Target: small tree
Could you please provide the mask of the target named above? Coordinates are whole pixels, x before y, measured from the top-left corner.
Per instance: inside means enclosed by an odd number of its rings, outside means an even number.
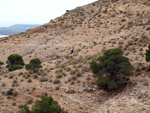
[[[150,44],[148,47],[148,51],[147,49],[145,54],[146,56],[145,60],[146,58],[146,62],[150,62]]]
[[[3,65],[4,63],[0,61],[0,65]]]
[[[25,105],[23,109],[23,113],[67,113],[67,112],[63,110],[65,109],[62,109],[60,105],[59,105],[57,101],[54,101],[52,97],[43,96],[42,95],[41,100],[37,100],[35,103],[35,105],[33,105],[32,110],[29,109],[27,105]]]
[[[99,59],[99,63],[98,63],[94,61],[90,63],[90,67],[92,71],[96,76],[98,78],[97,81],[97,85],[104,89],[115,89],[119,87],[117,86],[125,83],[125,77],[129,76],[127,75],[132,75],[132,67],[129,61],[129,59],[123,56],[123,52],[120,48],[116,48],[114,49],[110,49],[104,52],[103,56],[100,56]]]
[[[31,60],[29,64],[26,64],[25,68],[27,69],[25,70],[33,71],[35,74],[37,72],[39,68],[42,68],[41,62],[39,58],[35,58]]]
[[[17,70],[18,69],[22,69],[24,65],[25,65],[21,55],[15,54],[13,54],[9,56],[6,62],[7,64],[7,66],[6,66],[9,70],[10,71]]]
[[[0,67],[1,69],[1,65],[5,64],[4,63],[0,61]]]

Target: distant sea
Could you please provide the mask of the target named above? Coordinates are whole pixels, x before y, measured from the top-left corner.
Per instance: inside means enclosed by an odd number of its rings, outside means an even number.
[[[0,38],[7,37],[10,35],[0,35]]]

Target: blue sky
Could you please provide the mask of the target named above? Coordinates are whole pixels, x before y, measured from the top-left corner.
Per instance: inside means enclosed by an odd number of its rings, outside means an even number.
[[[85,5],[93,2],[98,0],[0,0],[0,27],[13,25],[14,24],[43,24],[49,22],[50,20],[60,16],[65,13],[66,10],[70,10],[75,8],[79,6]]]

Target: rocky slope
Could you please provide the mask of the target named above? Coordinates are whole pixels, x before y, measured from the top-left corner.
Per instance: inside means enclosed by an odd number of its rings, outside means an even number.
[[[145,62],[145,51],[150,43],[150,0],[102,0],[74,9],[42,26],[27,31],[23,33],[11,36],[0,40],[0,61],[5,62],[10,54],[16,53],[22,55],[26,64],[33,58],[37,57],[41,59],[43,63],[43,70],[36,74],[27,73],[24,69],[9,73],[4,65],[1,69],[1,77],[0,112],[4,113],[16,112],[20,109],[22,104],[29,103],[26,101],[31,100],[34,101],[39,98],[41,94],[45,92],[50,95],[51,95],[70,113],[115,113],[113,112],[122,113],[146,113],[150,112],[150,101],[149,99],[150,95],[149,72],[142,71],[149,65]],[[138,71],[137,70],[136,76],[131,77],[131,83],[121,92],[111,94],[97,89],[91,73],[89,70],[89,62],[98,58],[105,49],[120,47],[124,50],[124,55],[127,56]],[[6,93],[11,86],[19,95],[11,96],[7,96]],[[72,47],[76,48],[74,54],[70,54],[71,49]],[[56,79],[60,79],[60,83],[56,83]],[[29,104],[30,107],[33,104]]]

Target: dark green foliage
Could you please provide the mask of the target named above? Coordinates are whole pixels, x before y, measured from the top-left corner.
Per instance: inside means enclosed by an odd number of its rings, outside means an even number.
[[[13,65],[7,70],[11,71],[19,69],[22,69],[24,67],[20,65]]]
[[[129,59],[123,56],[121,55],[123,55],[123,51],[119,48],[114,48],[116,49],[110,49],[104,52],[103,56],[100,56],[99,59],[99,63],[98,63],[94,61],[90,63],[90,67],[92,71],[96,76],[97,78],[98,76],[97,85],[100,86],[102,88],[111,90],[114,89],[118,88],[118,85],[121,84],[121,85],[126,83],[125,82],[123,82],[127,80],[123,79],[129,75],[132,75],[132,67],[129,61]]]
[[[146,62],[150,62],[150,44],[148,47],[148,51],[147,49],[145,54],[146,56],[145,60],[146,58]]]
[[[90,63],[90,68],[91,68],[93,73],[95,74],[99,72],[100,68],[100,65],[98,64],[94,61]]]
[[[0,65],[3,65],[4,63],[0,61]]]
[[[31,64],[35,64],[36,65],[41,64],[41,62],[39,58],[35,58],[31,60],[30,63]]]
[[[110,90],[117,89],[118,88],[118,84],[117,84],[116,80],[109,80],[111,81],[107,82],[107,88]]]
[[[9,70],[10,71],[17,70],[18,69],[22,69],[25,64],[24,63],[21,55],[15,54],[13,54],[9,56],[6,63],[7,63],[7,66],[6,66]]]
[[[111,81],[110,80],[110,78],[108,77],[99,77],[97,81],[97,85],[101,87],[102,88],[107,88],[107,82]]]
[[[27,69],[25,70],[29,70],[34,72],[35,74],[37,72],[39,68],[42,68],[41,62],[39,58],[35,58],[31,60],[29,64],[26,64],[25,68]]]
[[[33,106],[31,111],[26,104],[24,107],[22,113],[66,113],[68,112],[64,111],[58,103],[57,101],[54,101],[52,97],[43,96],[42,95],[41,100],[37,100]]]

